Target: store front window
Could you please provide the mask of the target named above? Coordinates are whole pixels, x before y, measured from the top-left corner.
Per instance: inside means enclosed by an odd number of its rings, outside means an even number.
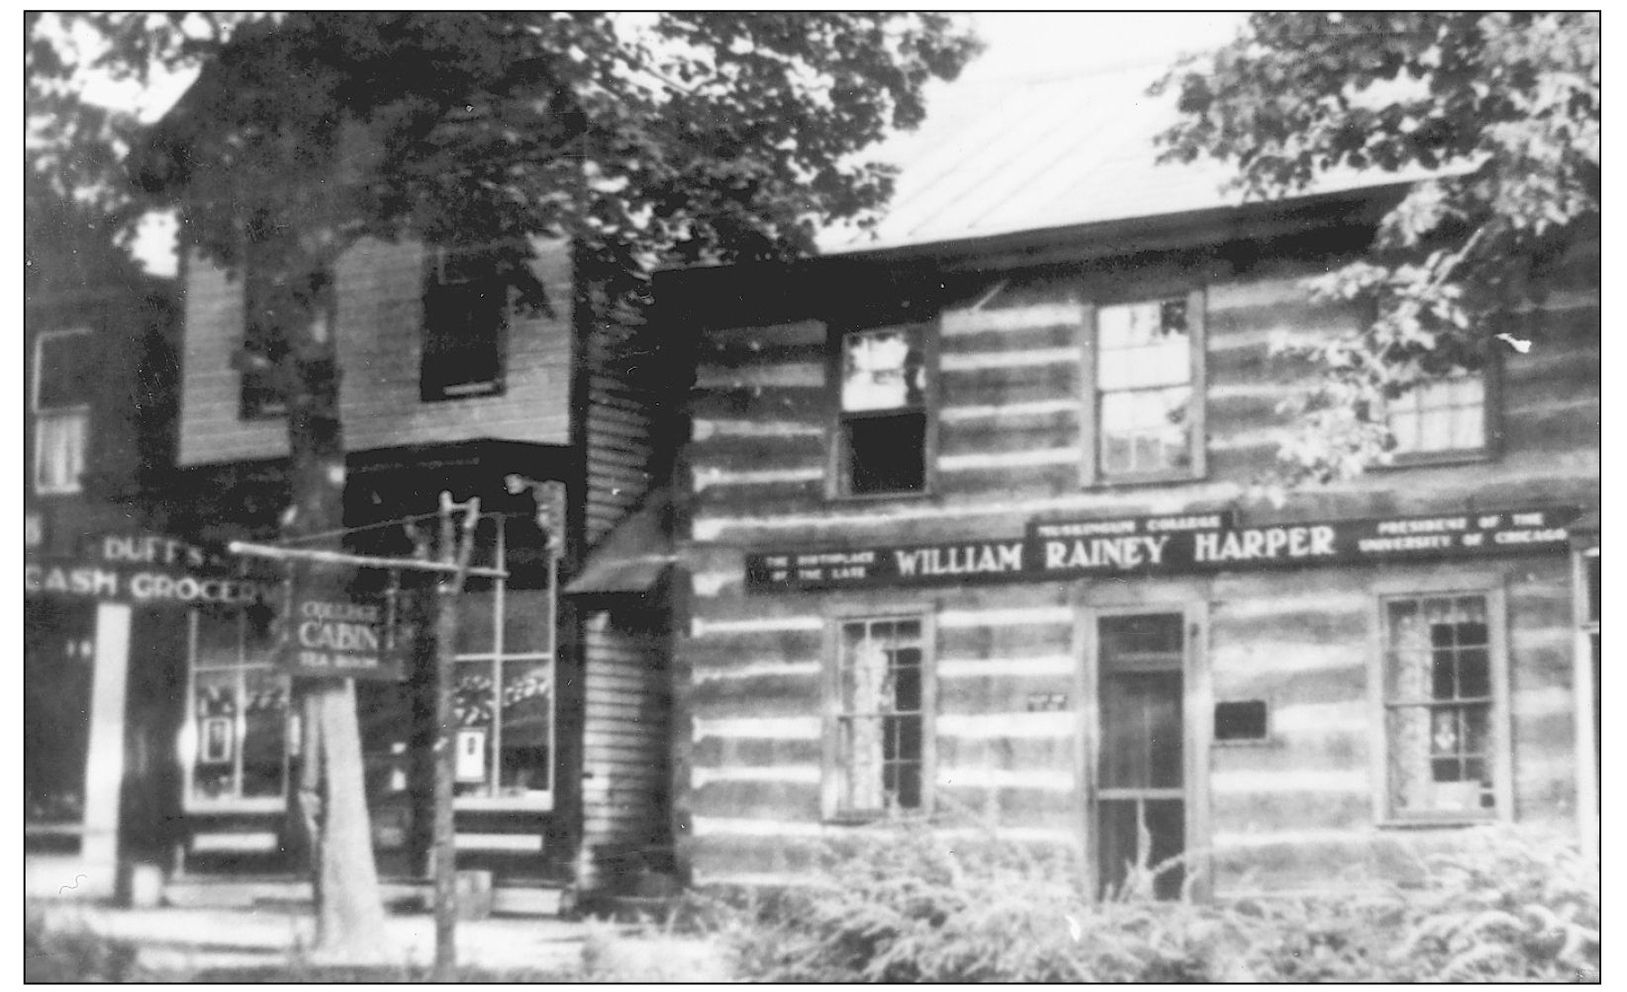
[[[459,632],[454,661],[455,791],[460,807],[499,806],[550,807],[554,753],[555,570],[552,560],[538,560],[541,541],[528,521],[500,517],[483,521],[479,533],[481,552],[477,557],[501,563],[512,572],[509,579],[471,579],[459,600]]]
[[[190,667],[188,749],[193,757],[188,766],[188,806],[232,805],[280,807],[287,788],[290,686],[288,676],[278,664],[269,618],[240,609],[192,611],[190,615]]]
[[[83,822],[94,660],[94,606],[41,599],[25,602],[24,717],[23,763],[25,792],[25,822],[29,834],[78,829]]]

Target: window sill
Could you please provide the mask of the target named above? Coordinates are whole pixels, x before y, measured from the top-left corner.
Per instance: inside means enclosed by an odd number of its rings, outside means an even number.
[[[527,796],[472,797],[456,797],[453,804],[454,810],[476,812],[488,811],[499,812],[551,812],[554,806],[552,793],[535,793]]]
[[[839,813],[823,817],[822,824],[831,827],[860,827],[874,825],[889,825],[924,822],[929,820],[929,814],[923,810],[913,810],[896,812],[871,812]]]
[[[422,391],[420,397],[422,403],[439,403],[491,398],[504,395],[504,387],[499,384],[475,384],[474,383],[446,387],[433,391]]]
[[[286,811],[286,799],[282,797],[260,797],[211,800],[205,799],[189,799],[184,804],[184,812],[188,814],[212,815],[210,814],[281,813]]]
[[[1418,468],[1446,467],[1486,463],[1494,460],[1494,454],[1491,449],[1475,449],[1477,450],[1449,451],[1409,454],[1397,456],[1390,461],[1371,465],[1373,471],[1394,471]]]
[[[1458,829],[1497,824],[1500,818],[1494,813],[1488,813],[1480,816],[1468,815],[1443,815],[1435,817],[1424,817],[1397,819],[1392,818],[1379,821],[1375,826],[1381,830],[1407,830]]]
[[[902,491],[850,494],[840,493],[832,494],[827,497],[828,502],[841,504],[846,503],[872,503],[895,499],[915,501],[931,498],[934,494],[926,489],[918,491]]]
[[[1205,480],[1205,476],[1189,473],[1167,473],[1109,478],[1098,478],[1086,484],[1083,488],[1088,491],[1104,491],[1145,487],[1197,483]]]

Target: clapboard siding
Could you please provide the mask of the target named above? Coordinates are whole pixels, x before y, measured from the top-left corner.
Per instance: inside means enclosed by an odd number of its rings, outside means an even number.
[[[612,611],[590,614],[584,625],[584,773],[603,786],[584,790],[584,840],[595,848],[639,848],[664,843],[669,773],[665,757],[670,731],[670,695],[662,640],[652,634],[629,631]]]
[[[421,246],[364,240],[342,257],[336,272],[338,354],[346,376],[341,385],[341,410],[348,448],[354,450],[488,438],[560,445],[570,444],[572,336],[568,317],[516,311],[508,326],[504,392],[497,396],[423,403],[419,393],[424,262]],[[243,322],[243,283],[198,257],[188,259],[179,460],[183,466],[286,456],[286,426],[282,418],[247,421],[239,419],[239,378],[230,365],[234,352],[242,346]],[[568,314],[572,296],[568,253],[557,243],[539,243],[534,269],[560,315]]]

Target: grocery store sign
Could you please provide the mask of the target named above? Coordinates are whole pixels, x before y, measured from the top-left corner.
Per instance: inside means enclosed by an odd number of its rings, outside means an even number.
[[[188,607],[198,605],[243,604],[274,601],[281,589],[278,582],[242,577],[235,562],[197,545],[173,537],[143,533],[98,534],[84,542],[76,556],[26,555],[24,566],[24,594],[124,602],[143,605]]]
[[[1566,526],[1579,515],[1579,509],[1551,507],[1418,516],[1239,526],[1230,512],[1088,520],[1030,521],[1022,538],[758,553],[746,555],[746,588],[754,592],[820,590],[875,586],[911,586],[1149,574],[1185,574],[1319,564],[1420,561],[1564,549],[1569,537]]]

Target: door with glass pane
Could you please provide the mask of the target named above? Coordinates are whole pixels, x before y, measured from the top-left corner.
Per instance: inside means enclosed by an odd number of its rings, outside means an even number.
[[[1138,887],[1135,883],[1151,871],[1151,890],[1159,899],[1179,898],[1185,873],[1181,864],[1169,862],[1186,851],[1186,803],[1184,765],[1184,617],[1179,613],[1102,617],[1097,621],[1098,737],[1096,787],[1093,816],[1099,888],[1105,896]]]

